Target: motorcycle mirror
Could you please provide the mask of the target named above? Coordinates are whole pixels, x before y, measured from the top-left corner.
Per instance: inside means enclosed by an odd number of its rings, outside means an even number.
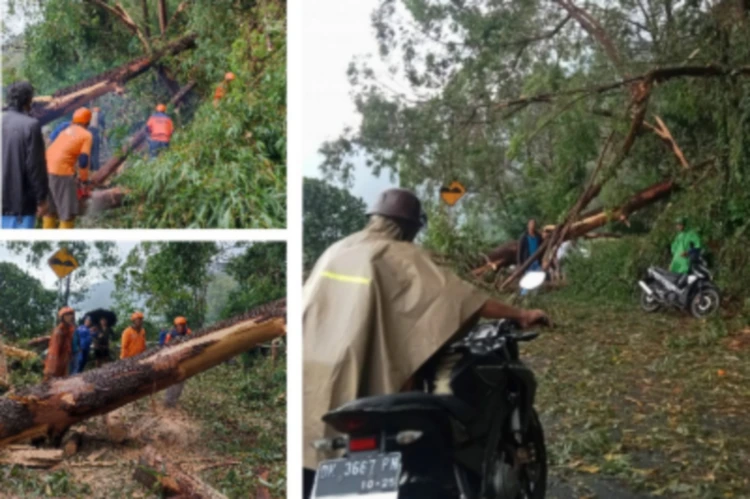
[[[521,289],[528,290],[532,290],[537,288],[541,286],[544,282],[546,278],[546,273],[542,271],[533,271],[531,272],[527,272],[520,281],[520,285]]]

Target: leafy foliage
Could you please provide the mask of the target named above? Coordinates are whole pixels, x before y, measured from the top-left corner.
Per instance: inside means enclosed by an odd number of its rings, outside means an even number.
[[[418,189],[428,201],[437,199],[439,187],[458,179],[470,193],[441,221],[440,233],[428,232],[427,243],[461,261],[515,236],[530,216],[544,224],[558,222],[579,197],[593,171],[607,137],[614,134],[612,151],[603,156],[604,169],[598,180],[609,179],[590,209],[616,207],[633,193],[668,177],[676,180],[681,188],[668,206],[660,205],[633,217],[632,230],[614,222],[608,230],[649,235],[642,243],[630,238],[630,250],[624,249],[625,268],[635,270],[644,254],[657,255],[669,239],[675,215],[685,215],[711,246],[720,275],[729,275],[741,266],[750,208],[747,166],[750,162],[747,101],[750,84],[748,77],[677,78],[655,87],[648,102],[647,123],[662,117],[692,168],[683,169],[658,137],[644,128],[627,158],[615,168],[615,152],[621,149],[630,126],[632,89],[625,85],[593,91],[597,86],[645,73],[657,67],[713,64],[733,69],[750,63],[750,25],[746,6],[723,1],[708,9],[698,2],[633,2],[621,0],[577,6],[593,23],[580,22],[580,12],[567,8],[572,2],[490,2],[426,0],[382,0],[372,17],[383,64],[390,72],[378,71],[363,58],[353,61],[349,74],[362,124],[321,147],[323,173],[347,184],[360,157],[375,175],[385,171],[397,175],[404,186]],[[745,297],[748,290],[723,280],[729,293]]]
[[[3,305],[0,309],[0,331],[4,337],[13,339],[28,338],[43,334],[52,328],[54,317],[54,310],[57,299],[56,293],[45,289],[39,281],[25,273],[16,265],[6,262],[0,262],[0,301]]]
[[[335,187],[320,179],[304,178],[303,189],[303,229],[304,251],[304,267],[309,270],[326,249],[338,240],[363,228],[366,221],[366,206],[363,200],[350,194],[347,190]]]
[[[231,259],[225,267],[225,271],[238,283],[238,287],[231,292],[221,314],[223,318],[232,317],[255,307],[281,298],[286,296],[286,244],[279,242],[270,242],[253,244],[241,254]]]

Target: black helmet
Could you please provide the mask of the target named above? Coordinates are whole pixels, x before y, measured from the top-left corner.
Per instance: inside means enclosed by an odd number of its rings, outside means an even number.
[[[400,220],[414,225],[420,228],[424,227],[427,222],[427,218],[421,207],[421,203],[417,197],[411,190],[399,188],[391,188],[382,192],[373,206],[367,213],[368,216],[373,215],[379,215]]]

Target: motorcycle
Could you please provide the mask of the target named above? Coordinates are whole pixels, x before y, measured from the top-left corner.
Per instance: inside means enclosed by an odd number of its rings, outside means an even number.
[[[344,436],[316,441],[315,448],[322,451],[343,451],[343,458],[321,462],[317,471],[312,498],[410,499],[415,498],[454,499],[541,499],[546,496],[547,460],[543,429],[534,407],[536,383],[533,371],[519,359],[519,344],[538,338],[537,332],[522,332],[515,321],[502,320],[481,324],[473,328],[465,338],[450,345],[420,375],[426,391],[369,397],[353,401],[327,413],[322,420]],[[439,371],[449,373],[445,380],[436,375]],[[542,284],[536,275],[527,279]]]
[[[712,314],[718,309],[720,302],[720,296],[718,288],[713,284],[713,277],[708,268],[705,260],[698,249],[691,249],[688,254],[690,264],[688,274],[679,274],[670,272],[662,268],[653,266],[648,268],[646,278],[638,282],[641,289],[640,306],[646,312],[654,312],[663,306],[672,307],[689,311],[694,318],[704,318]]]

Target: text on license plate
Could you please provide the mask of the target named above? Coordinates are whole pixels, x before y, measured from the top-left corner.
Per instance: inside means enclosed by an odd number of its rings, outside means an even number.
[[[332,460],[321,463],[316,476],[315,493],[314,497],[372,494],[397,491],[399,477],[401,469],[401,457],[400,452],[382,455],[373,455],[359,458]],[[397,497],[397,493],[390,497]]]

